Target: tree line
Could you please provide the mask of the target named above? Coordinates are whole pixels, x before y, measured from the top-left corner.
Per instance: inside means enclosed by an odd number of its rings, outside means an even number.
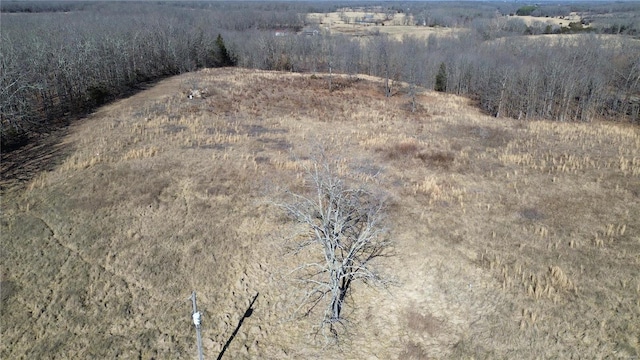
[[[206,13],[174,8],[169,11],[161,7],[144,4],[114,4],[102,4],[100,11],[88,11],[17,14],[3,14],[0,54],[0,101],[1,131],[3,147],[22,141],[29,132],[44,127],[70,115],[81,114],[114,98],[130,92],[146,82],[204,67],[228,66],[235,65],[235,58],[228,52],[223,39],[224,29],[218,27]]]
[[[411,37],[393,38],[376,31],[363,38],[328,33],[324,28],[308,23],[304,14],[308,11],[332,11],[339,8],[336,3],[230,3],[220,2],[184,3],[64,3],[64,6],[78,6],[69,12],[3,13],[0,49],[0,118],[3,149],[20,141],[31,131],[44,128],[62,118],[83,113],[105,102],[134,90],[142,83],[204,67],[229,66],[302,72],[334,72],[375,75],[386,79],[385,92],[391,96],[391,87],[401,82],[410,84],[407,94],[414,97],[417,86],[472,97],[489,114],[520,119],[550,119],[560,121],[589,121],[598,117],[639,123],[640,65],[638,41],[628,36],[603,37],[595,33],[569,37],[522,37],[527,29],[516,21],[492,14],[489,5],[482,3],[480,16],[463,17],[460,8],[450,5],[459,27],[455,36],[430,36],[427,40]],[[421,14],[433,20],[439,12],[421,3],[393,3],[394,11],[411,11],[415,20]],[[306,26],[317,31],[299,33]],[[275,36],[275,30],[284,31],[285,36]]]
[[[399,40],[380,34],[362,40],[343,35],[325,36],[305,36],[274,37],[267,34],[235,34],[240,65],[251,68],[312,72],[336,71],[354,75],[360,73],[378,76],[397,82],[401,81],[417,86],[444,91],[474,98],[485,111],[494,116],[521,119],[547,119],[561,121],[590,121],[597,118],[640,122],[640,57],[640,45],[636,40],[626,37],[603,37],[596,34],[586,34],[570,37],[541,38],[516,36],[510,37],[498,29],[499,37],[493,36],[488,41],[479,28],[456,37],[431,37],[427,40],[408,37]]]

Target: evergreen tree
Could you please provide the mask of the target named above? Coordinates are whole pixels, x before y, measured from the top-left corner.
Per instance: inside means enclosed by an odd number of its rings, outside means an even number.
[[[439,70],[436,76],[435,85],[434,90],[441,92],[445,92],[447,87],[447,79],[446,66],[444,62],[443,61],[440,65]]]
[[[236,66],[236,60],[227,50],[222,37],[219,33],[216,40],[217,54],[216,58],[217,66],[225,67],[226,66]]]

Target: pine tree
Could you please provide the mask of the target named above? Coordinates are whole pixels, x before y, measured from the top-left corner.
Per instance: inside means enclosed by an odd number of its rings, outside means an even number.
[[[444,62],[443,61],[440,65],[439,70],[436,76],[434,90],[441,92],[445,92],[447,87],[447,79],[446,66]]]
[[[217,66],[225,67],[226,66],[236,66],[236,59],[230,55],[224,43],[222,36],[219,33],[216,42],[217,51],[216,58]]]

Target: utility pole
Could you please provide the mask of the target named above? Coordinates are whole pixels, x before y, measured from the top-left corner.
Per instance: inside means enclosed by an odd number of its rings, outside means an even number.
[[[198,359],[203,360],[202,342],[201,333],[201,313],[197,311],[196,297],[196,293],[197,292],[193,291],[191,297],[193,308],[192,317],[196,330],[197,337],[197,341]]]

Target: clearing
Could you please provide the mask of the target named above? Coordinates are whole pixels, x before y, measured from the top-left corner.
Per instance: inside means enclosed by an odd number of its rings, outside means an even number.
[[[412,359],[435,358],[631,358],[640,356],[640,133],[637,127],[611,123],[568,124],[540,121],[522,122],[485,116],[464,98],[424,90],[418,97],[418,109],[412,113],[408,98],[398,86],[394,97],[384,98],[381,80],[364,76],[333,78],[334,91],[328,92],[328,76],[231,69],[209,69],[168,79],[148,90],[106,106],[72,126],[49,153],[48,169],[30,169],[29,180],[4,179],[1,218],[2,252],[0,358],[196,358],[195,333],[191,320],[190,291],[198,291],[205,357],[281,359],[285,358]],[[302,185],[302,167],[318,144],[324,146],[351,180],[373,186],[389,195],[391,237],[395,242],[395,256],[377,261],[376,266],[396,280],[396,285],[382,291],[357,284],[347,309],[351,325],[339,348],[325,348],[323,340],[312,335],[320,313],[307,318],[295,318],[297,286],[288,273],[306,259],[284,252],[284,244],[297,227],[272,203],[284,190]],[[188,91],[198,89],[206,96],[188,99]]]

